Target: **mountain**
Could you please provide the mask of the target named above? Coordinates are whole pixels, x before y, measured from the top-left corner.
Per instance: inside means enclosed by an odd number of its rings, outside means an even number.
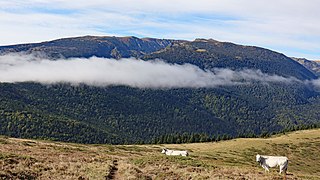
[[[0,54],[5,54],[11,52],[20,52],[44,54],[51,58],[90,57],[95,56],[99,57],[112,58],[144,57],[148,59],[161,58],[166,60],[171,63],[180,63],[178,64],[189,63],[194,64],[202,68],[209,69],[217,67],[236,69],[243,68],[253,68],[262,70],[264,72],[277,74],[285,76],[293,76],[301,79],[306,78],[306,79],[315,78],[313,74],[303,68],[289,58],[282,54],[258,47],[237,45],[232,43],[220,42],[210,39],[197,39],[193,41],[172,40],[164,39],[144,38],[140,39],[135,37],[109,37],[83,36],[85,37],[68,38],[60,39],[52,41],[40,43],[5,46],[0,47]]]
[[[320,75],[320,61],[316,61],[316,60],[314,61],[308,60],[304,58],[291,58],[294,60],[298,62],[308,69],[309,70],[319,77]]]
[[[66,58],[75,57],[83,57],[85,58],[94,56],[101,57],[109,58],[113,58],[120,59],[118,58],[137,57],[149,53],[162,49],[166,47],[170,44],[178,41],[174,40],[147,38],[140,39],[135,37],[111,37],[107,36],[103,37],[91,36],[85,36],[83,37],[67,38],[46,42],[30,44],[22,44],[18,45],[4,46],[0,47],[0,53],[5,54],[5,53],[14,52],[39,53],[43,53],[49,57],[54,58],[58,58],[62,57]]]
[[[245,68],[250,68],[259,69],[266,73],[275,74],[287,77],[290,76],[296,77],[299,79],[313,79],[317,77],[314,74],[304,68],[296,62],[282,54],[258,47],[237,45],[232,43],[224,42],[220,42],[210,39],[197,39],[193,41],[174,40],[164,39],[144,38],[140,39],[136,37],[113,37],[83,36],[85,37],[67,38],[47,42],[30,44],[25,44],[6,46],[0,46],[0,54],[4,54],[17,52],[21,52],[46,55],[51,58],[60,58],[81,57],[86,58],[94,56],[108,58],[124,58],[133,57],[147,59],[151,59],[160,58],[165,60],[170,63],[176,63],[181,64],[188,63],[196,65],[203,69],[222,68],[238,69]]]
[[[207,40],[201,39],[196,39],[195,41],[189,42],[174,43],[174,44],[160,51],[152,53],[149,55],[145,55],[150,59],[160,58],[172,63],[180,63],[178,64],[189,63],[194,64],[204,69],[222,68],[239,69],[260,69],[263,73],[275,74],[287,77],[292,76],[301,79],[313,79],[317,77],[312,73],[301,66],[296,62],[282,54],[258,47],[237,45],[232,43],[224,42],[219,42],[211,39]]]
[[[89,143],[110,143],[114,144],[152,142],[159,137],[168,137],[182,135],[190,137],[195,135],[208,136],[230,136],[257,135],[276,132],[297,127],[318,125],[320,121],[320,116],[318,112],[320,105],[320,93],[314,88],[304,83],[267,83],[255,82],[243,85],[223,86],[212,88],[187,88],[159,89],[135,88],[124,86],[95,87],[84,85],[74,86],[67,84],[43,85],[31,82],[22,83],[0,83],[0,134],[16,137],[49,139],[74,142]],[[122,57],[133,57],[149,61],[156,59],[162,59],[169,64],[182,64],[189,63],[197,66],[206,71],[216,68],[227,68],[236,71],[246,69],[258,69],[267,74],[281,76],[302,81],[313,81],[317,76],[292,59],[282,54],[259,47],[244,46],[226,42],[220,42],[210,39],[197,39],[193,41],[174,40],[128,37],[106,37],[84,36],[86,37],[67,38],[41,43],[6,46],[0,47],[0,54],[15,53],[31,53],[41,56],[45,56],[55,60],[59,58],[81,57],[85,58],[93,56],[118,59]]]

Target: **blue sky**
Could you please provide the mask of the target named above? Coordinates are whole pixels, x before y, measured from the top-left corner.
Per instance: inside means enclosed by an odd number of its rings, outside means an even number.
[[[251,0],[199,0],[195,1],[179,0],[70,0],[0,0],[0,45],[37,42],[45,41],[60,38],[86,35],[129,36],[163,38],[181,39],[192,40],[196,38],[210,38],[222,41],[233,42],[239,44],[260,46],[284,53],[288,56],[303,57],[310,59],[320,59],[320,10],[320,0],[280,0],[274,1],[261,0],[257,1]]]

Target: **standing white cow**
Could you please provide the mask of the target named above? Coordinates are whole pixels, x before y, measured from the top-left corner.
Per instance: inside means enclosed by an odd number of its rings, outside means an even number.
[[[179,156],[179,155],[184,156],[188,156],[188,154],[189,156],[188,151],[184,150],[185,151],[171,150],[164,148],[161,153],[168,155]]]
[[[280,167],[280,171],[279,173],[280,175],[283,171],[286,175],[286,173],[288,166],[288,158],[284,156],[264,156],[257,154],[256,157],[256,161],[260,163],[260,164],[265,170],[269,172],[269,168],[275,167],[278,166]]]

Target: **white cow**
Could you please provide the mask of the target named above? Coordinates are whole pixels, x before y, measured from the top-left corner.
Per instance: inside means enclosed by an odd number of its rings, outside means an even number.
[[[280,171],[279,173],[280,175],[283,171],[286,175],[286,173],[288,166],[288,158],[284,156],[264,156],[257,154],[256,157],[256,161],[260,163],[260,164],[265,170],[269,172],[269,168],[275,167],[278,166],[280,167]]]
[[[188,154],[189,156],[188,151],[184,150],[185,151],[171,150],[164,148],[161,153],[168,155],[177,156],[181,155],[182,156],[188,156]]]

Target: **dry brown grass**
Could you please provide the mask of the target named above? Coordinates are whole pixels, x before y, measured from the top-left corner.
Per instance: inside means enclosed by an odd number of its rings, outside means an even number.
[[[238,139],[215,143],[208,143],[157,145],[144,145],[138,146],[134,145],[122,146],[100,145],[86,145],[45,141],[29,140],[0,137],[0,179],[107,179],[108,176],[114,179],[282,179],[282,176],[277,174],[278,169],[271,169],[271,173],[265,173],[263,169],[255,162],[255,153],[274,155],[284,155],[289,157],[289,169],[287,179],[320,179],[320,129],[314,130],[301,131],[274,137],[267,139]],[[162,147],[178,149],[186,149],[191,152],[189,157],[174,157],[166,156],[160,153]]]
[[[236,167],[241,169],[239,171],[244,171],[248,170],[251,178],[244,178],[247,179],[258,179],[267,178],[265,179],[282,178],[275,173],[279,171],[278,169],[272,169],[272,173],[268,174],[264,173],[262,168],[255,162],[255,154],[281,155],[289,157],[289,174],[288,179],[320,179],[320,129],[312,130],[300,131],[288,134],[265,139],[252,138],[248,139],[238,139],[215,143],[208,143],[204,144],[200,143],[176,145],[165,145],[169,148],[186,149],[194,152],[192,154],[198,158],[203,160],[207,164],[212,164],[224,168]]]

